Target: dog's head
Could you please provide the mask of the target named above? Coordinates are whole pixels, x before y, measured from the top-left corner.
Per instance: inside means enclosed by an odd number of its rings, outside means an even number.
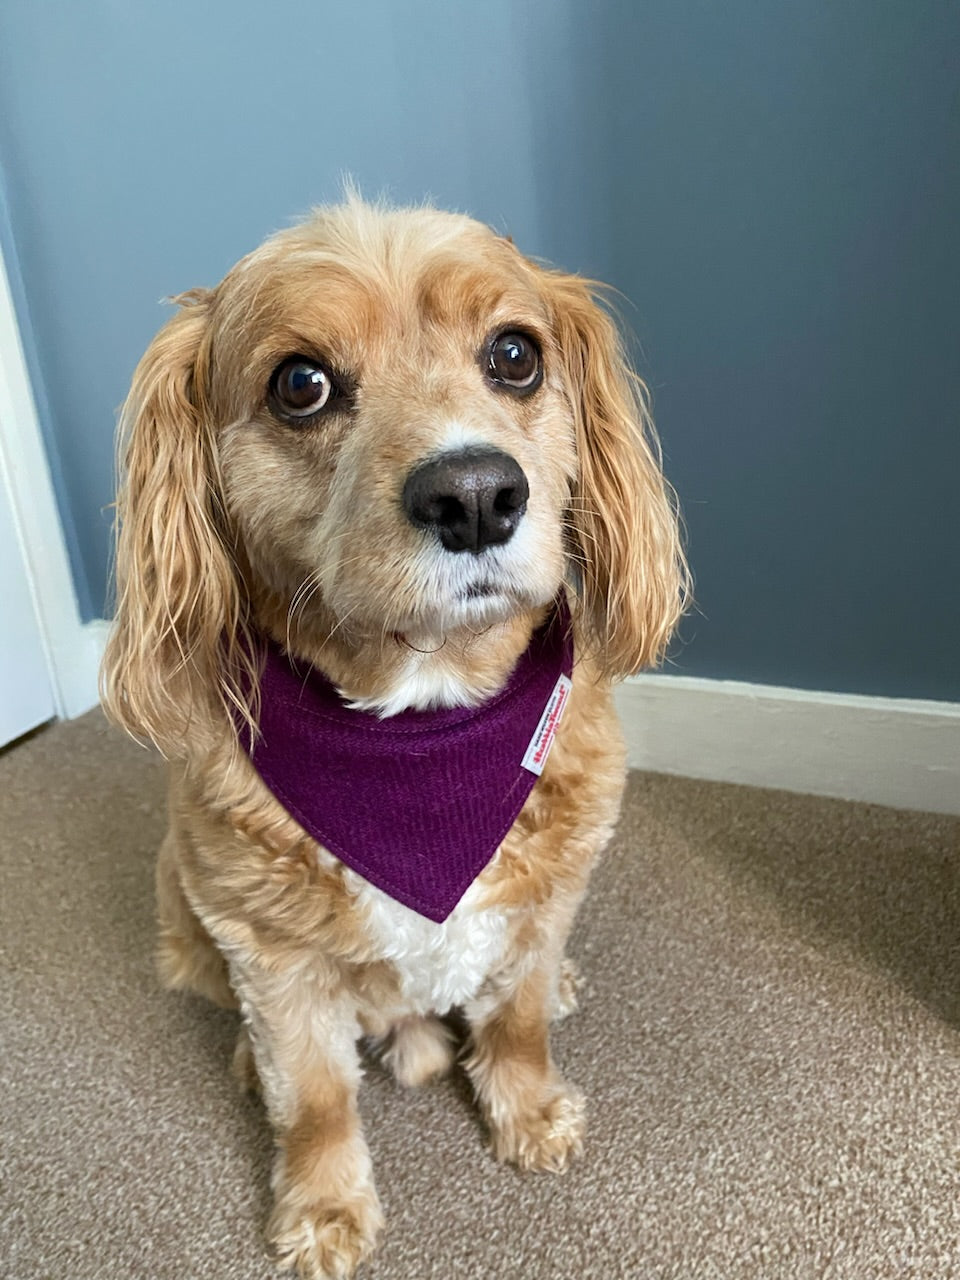
[[[251,632],[262,628],[342,680],[345,660],[398,641],[417,643],[533,617],[568,583],[579,637],[609,677],[626,674],[660,658],[683,605],[685,572],[674,510],[639,383],[626,367],[615,327],[586,281],[532,264],[506,240],[468,218],[425,209],[389,211],[351,199],[275,236],[237,265],[215,289],[188,294],[141,361],[121,420],[125,477],[119,501],[118,617],[104,667],[105,700],[114,717],[175,753],[191,717],[247,703],[254,678]]]

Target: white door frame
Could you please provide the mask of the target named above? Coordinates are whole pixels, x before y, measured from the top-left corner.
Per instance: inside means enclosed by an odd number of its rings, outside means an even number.
[[[56,711],[61,718],[72,718],[88,710],[97,703],[97,673],[107,625],[101,621],[82,623],[69,559],[12,298],[6,263],[0,246],[0,481],[9,493],[43,643]]]

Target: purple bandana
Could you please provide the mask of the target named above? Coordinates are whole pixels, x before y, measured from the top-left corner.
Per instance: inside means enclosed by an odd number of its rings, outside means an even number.
[[[570,692],[573,651],[569,614],[563,602],[535,635],[502,691],[480,707],[404,712],[387,719],[347,707],[331,683],[313,668],[298,668],[271,643],[261,683],[260,735],[251,758],[263,781],[292,817],[315,839],[349,867],[397,901],[436,922],[444,921],[496,852],[536,783]]]

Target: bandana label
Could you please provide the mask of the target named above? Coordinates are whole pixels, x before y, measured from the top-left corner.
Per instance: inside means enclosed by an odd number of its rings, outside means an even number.
[[[556,734],[557,728],[567,704],[572,686],[571,680],[566,675],[560,675],[541,717],[540,721],[521,762],[524,769],[539,776],[542,772]]]

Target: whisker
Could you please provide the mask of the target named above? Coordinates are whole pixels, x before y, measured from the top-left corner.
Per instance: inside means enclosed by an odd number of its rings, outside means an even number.
[[[321,649],[326,646],[344,625],[348,619],[360,609],[362,602],[358,602],[356,605],[340,618],[324,640],[321,645]]]
[[[315,570],[307,576],[297,589],[288,606],[286,620],[286,643],[288,651],[291,646],[291,632],[298,610],[302,610],[320,585],[319,570]]]

